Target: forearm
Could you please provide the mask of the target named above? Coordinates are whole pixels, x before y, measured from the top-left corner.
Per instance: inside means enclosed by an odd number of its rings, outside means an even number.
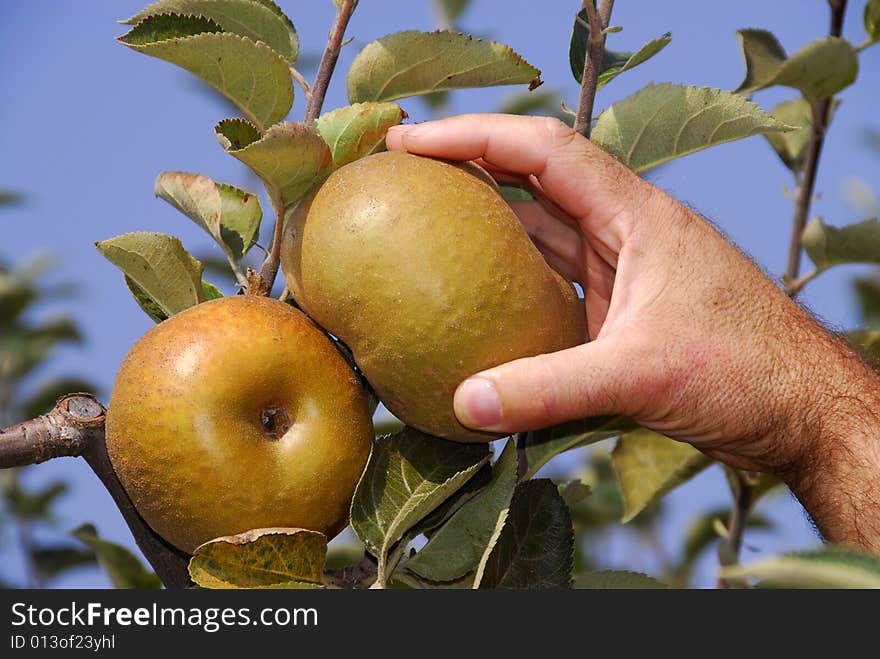
[[[813,384],[819,392],[816,431],[809,449],[784,477],[789,486],[810,514],[823,537],[830,542],[854,545],[870,551],[880,552],[880,378],[848,348],[838,344],[834,346],[833,355],[825,353],[830,358]],[[823,382],[822,372],[829,373],[830,377]]]

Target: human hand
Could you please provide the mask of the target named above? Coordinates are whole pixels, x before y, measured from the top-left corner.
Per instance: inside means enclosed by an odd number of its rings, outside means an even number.
[[[583,287],[591,342],[556,353],[517,360],[474,375],[459,386],[455,398],[455,413],[465,426],[500,432],[529,431],[574,418],[610,414],[626,415],[649,428],[690,443],[714,458],[739,468],[773,472],[794,483],[814,478],[805,466],[821,463],[828,441],[836,441],[840,429],[880,408],[880,384],[855,354],[816,323],[704,219],[642,179],[598,147],[556,120],[505,115],[467,115],[427,123],[394,127],[387,135],[388,148],[448,159],[477,160],[500,180],[526,183],[541,201],[512,204],[537,247],[557,270]],[[869,452],[880,466],[880,450],[875,442]],[[865,421],[880,433],[880,419]]]

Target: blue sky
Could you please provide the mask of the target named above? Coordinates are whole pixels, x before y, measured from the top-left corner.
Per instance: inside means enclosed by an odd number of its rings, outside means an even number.
[[[138,11],[147,0],[5,0],[0,7],[0,82],[5,95],[0,110],[4,141],[0,167],[0,187],[26,193],[28,203],[3,212],[0,256],[14,262],[38,252],[52,252],[61,259],[55,277],[78,282],[82,295],[59,306],[77,317],[88,339],[84,349],[62,351],[51,372],[79,373],[99,383],[105,401],[117,368],[131,344],[153,324],[133,303],[117,270],[96,253],[92,242],[128,231],[154,229],[179,236],[192,254],[222,256],[199,228],[152,195],[153,180],[163,170],[190,170],[257,191],[260,187],[217,144],[211,127],[232,110],[196,85],[189,75],[167,63],[138,54],[113,41],[126,30],[115,22]],[[738,3],[617,1],[613,23],[625,29],[609,37],[609,48],[631,50],[669,30],[673,43],[654,60],[618,78],[599,95],[598,109],[652,82],[676,82],[733,89],[744,74],[734,30],[743,26],[772,29],[790,53],[828,31],[826,2],[744,0]],[[783,270],[793,206],[782,190],[792,179],[761,137],[756,137],[685,158],[661,169],[654,182],[707,215],[772,275]],[[836,225],[863,219],[841,196],[847,181],[857,177],[879,190],[880,158],[862,145],[864,129],[879,128],[876,109],[880,79],[880,46],[863,53],[858,84],[844,93],[823,153],[814,212]],[[577,105],[577,88],[568,67],[567,44],[572,19],[579,2],[556,0],[537,4],[530,0],[476,0],[461,22],[464,30],[505,41],[542,70],[546,88],[558,89],[569,106]],[[70,529],[85,521],[94,521],[103,535],[132,547],[132,539],[107,495],[82,462],[65,458],[31,470],[34,482],[62,475],[72,481],[74,492],[59,508],[59,516]],[[348,32],[355,40],[344,49],[338,67],[342,74],[362,45],[379,36],[402,29],[434,29],[436,22],[429,2],[362,1]],[[850,327],[857,317],[849,283],[859,268],[839,268],[818,279],[803,298],[818,315],[835,326]],[[692,512],[727,502],[720,472],[716,468],[672,495],[673,522],[665,532],[672,543]],[[280,1],[300,32],[304,53],[318,55],[334,11],[330,0]],[[772,506],[773,515],[783,521],[783,532],[772,540],[758,535],[753,543],[761,552],[808,545],[816,540],[796,504],[782,496]],[[454,112],[494,110],[512,88],[457,92],[451,105]],[[846,37],[862,42],[861,2],[852,2],[847,18]],[[107,585],[103,575],[82,570],[61,582],[65,585]],[[346,105],[343,74],[335,77],[324,109]],[[0,577],[20,573],[16,556],[0,546]],[[788,89],[761,92],[754,99],[767,108],[795,94]],[[429,118],[421,101],[402,101],[413,120]],[[701,569],[701,583],[712,583],[709,561]],[[298,97],[290,118],[301,119],[304,103]]]

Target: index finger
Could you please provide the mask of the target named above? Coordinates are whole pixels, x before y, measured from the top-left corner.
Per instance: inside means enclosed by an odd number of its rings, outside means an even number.
[[[386,143],[389,150],[404,150],[417,154],[456,160],[482,159],[498,169],[525,176],[534,175],[550,198],[572,217],[592,224],[619,217],[633,196],[633,187],[642,181],[611,156],[557,119],[498,114],[469,114],[413,125],[395,126],[388,131]]]

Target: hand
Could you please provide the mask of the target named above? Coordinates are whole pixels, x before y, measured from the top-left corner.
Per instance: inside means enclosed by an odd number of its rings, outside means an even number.
[[[583,287],[591,342],[560,352],[517,360],[474,375],[459,386],[455,398],[455,414],[466,426],[501,432],[532,430],[574,418],[611,414],[627,415],[649,428],[690,443],[711,456],[737,468],[775,472],[804,491],[816,481],[811,467],[825,464],[829,440],[847,448],[855,436],[880,435],[880,384],[855,354],[811,318],[705,220],[636,175],[604,151],[557,120],[503,115],[467,115],[428,123],[394,127],[387,136],[388,148],[448,159],[476,160],[501,180],[529,185],[540,201],[512,204],[536,245],[557,270]],[[874,441],[865,452],[876,479],[880,474],[880,442]],[[861,429],[840,440],[841,427]]]

